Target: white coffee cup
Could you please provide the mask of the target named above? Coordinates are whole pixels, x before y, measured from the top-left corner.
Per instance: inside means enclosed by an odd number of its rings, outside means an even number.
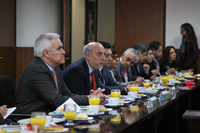
[[[169,79],[167,80],[171,83],[175,83],[175,79]]]
[[[132,98],[136,98],[137,96],[137,92],[128,92],[128,97]]]
[[[108,101],[108,103],[114,105],[118,105],[119,103],[119,98],[109,98]]]
[[[45,127],[49,127],[52,119],[52,116],[46,116],[46,120]]]
[[[87,110],[88,114],[98,114],[99,110],[99,106],[97,105],[89,105],[91,106],[87,106]]]

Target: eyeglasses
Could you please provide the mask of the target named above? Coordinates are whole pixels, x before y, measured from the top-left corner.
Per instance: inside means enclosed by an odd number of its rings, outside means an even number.
[[[169,54],[176,54],[176,52],[172,52]]]
[[[182,32],[186,30],[184,30],[179,31]]]
[[[114,60],[119,58],[119,56],[111,55],[111,56],[113,59]]]

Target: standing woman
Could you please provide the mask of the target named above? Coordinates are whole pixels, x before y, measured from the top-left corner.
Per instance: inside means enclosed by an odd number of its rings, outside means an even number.
[[[182,43],[180,47],[179,55],[180,59],[180,69],[186,69],[184,70],[188,69],[193,68],[194,70],[195,75],[197,72],[197,67],[198,51],[198,45],[197,40],[194,29],[193,28],[189,23],[185,23],[181,25],[181,35],[183,36],[182,39]]]

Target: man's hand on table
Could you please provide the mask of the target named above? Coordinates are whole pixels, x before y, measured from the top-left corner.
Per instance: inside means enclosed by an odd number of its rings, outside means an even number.
[[[104,100],[105,102],[106,96],[106,95],[102,93],[103,91],[104,93],[105,89],[98,88],[98,89],[94,91],[95,90],[91,90],[90,92],[90,96],[99,96],[100,98],[100,99],[101,104]]]

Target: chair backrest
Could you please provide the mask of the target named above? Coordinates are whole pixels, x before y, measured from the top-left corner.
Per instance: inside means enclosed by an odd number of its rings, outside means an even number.
[[[9,107],[13,107],[15,102],[16,97],[16,93],[15,89],[14,84],[11,78],[7,76],[3,75],[1,75],[0,78],[0,106],[3,105],[7,105],[8,109]]]

